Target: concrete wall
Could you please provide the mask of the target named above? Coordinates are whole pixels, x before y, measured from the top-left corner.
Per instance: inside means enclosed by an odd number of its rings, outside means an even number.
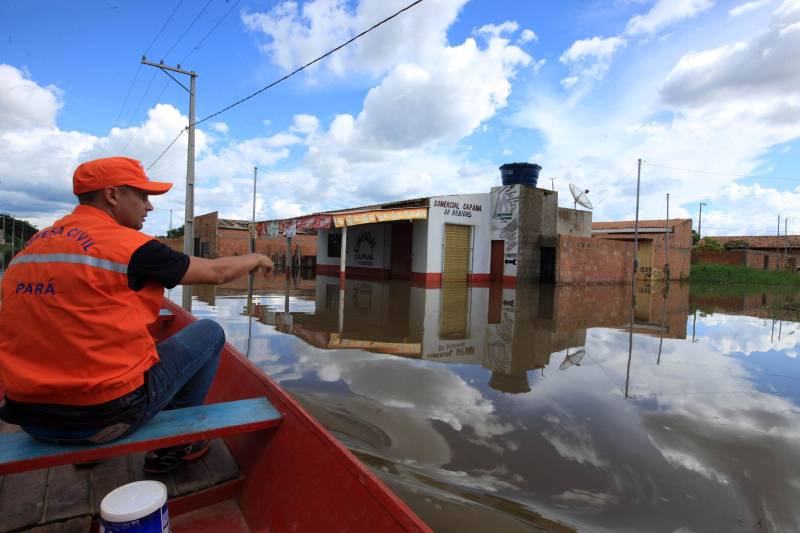
[[[391,225],[387,223],[375,223],[348,227],[346,246],[346,270],[356,275],[362,275],[381,278],[387,277],[391,264]],[[342,234],[342,228],[333,228],[326,230],[319,230],[317,237],[317,265],[323,267],[317,269],[322,272],[331,273],[337,271],[340,264],[340,257],[328,257],[328,234]]]
[[[556,282],[562,284],[624,283],[631,281],[633,266],[633,244],[627,242],[562,235],[558,237]]]
[[[422,293],[412,301],[424,301],[424,307],[418,310],[424,312],[424,323],[422,341],[422,358],[439,362],[470,364],[481,364],[484,340],[486,334],[487,296],[488,288],[472,288],[462,285],[433,289],[412,288],[412,290]],[[463,308],[458,308],[459,318],[463,315],[466,327],[466,335],[460,339],[450,339],[442,338],[441,329],[441,321],[444,308],[453,311],[453,307],[447,307],[446,302],[451,299],[455,299],[459,305],[465,304]],[[455,290],[466,294],[465,298],[463,294],[454,295]]]
[[[558,207],[558,213],[557,226],[556,230],[559,235],[569,235],[585,237],[591,237],[592,227],[592,212],[589,211]]]
[[[445,224],[467,225],[472,227],[472,249],[470,269],[471,276],[488,279],[490,262],[491,239],[490,234],[490,194],[472,194],[431,197],[428,215],[426,257],[425,269],[421,271],[413,270],[417,274],[441,274],[443,269],[443,247]]]
[[[509,185],[511,186],[493,187],[490,192],[492,210],[491,219],[490,240],[504,240],[504,261],[503,274],[504,278],[515,278],[517,274],[519,239],[519,229],[520,197],[521,185]]]
[[[526,186],[520,186],[519,236],[517,274],[517,281],[524,282],[538,282],[540,277],[541,259],[541,247],[546,246],[556,247],[557,192]]]
[[[427,260],[428,220],[414,220],[412,223],[412,260],[411,269],[412,273],[422,273],[426,272],[427,264]]]

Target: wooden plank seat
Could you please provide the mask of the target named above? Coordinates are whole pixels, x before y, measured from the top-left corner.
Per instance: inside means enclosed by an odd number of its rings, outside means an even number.
[[[164,411],[155,416],[151,421],[128,437],[107,443],[95,445],[77,444],[56,444],[36,440],[22,432],[0,434],[0,476],[30,470],[97,460],[174,445],[273,428],[280,423],[281,415],[265,397],[249,399]]]

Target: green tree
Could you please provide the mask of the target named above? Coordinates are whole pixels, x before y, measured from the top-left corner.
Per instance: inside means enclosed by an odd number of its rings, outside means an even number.
[[[698,244],[700,237],[697,231],[696,230],[692,230],[692,241],[693,246]]]
[[[184,234],[184,227],[182,224],[180,227],[171,230],[167,230],[166,237],[172,239],[182,238]]]

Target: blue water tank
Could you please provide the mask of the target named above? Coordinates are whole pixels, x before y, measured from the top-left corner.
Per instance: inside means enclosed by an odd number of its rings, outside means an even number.
[[[499,167],[501,174],[502,183],[504,186],[520,184],[536,187],[541,169],[541,165],[530,163],[508,163]]]

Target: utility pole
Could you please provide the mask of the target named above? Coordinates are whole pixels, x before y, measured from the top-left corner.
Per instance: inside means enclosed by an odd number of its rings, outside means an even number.
[[[701,231],[702,225],[702,207],[707,204],[703,202],[699,202],[699,215],[698,232],[698,236],[700,240],[702,237]]]
[[[252,218],[252,222],[255,223],[256,209],[256,197],[257,175],[257,167],[254,167],[253,183],[253,187]]]
[[[554,191],[554,181],[558,178],[550,178],[551,182],[551,190]]]
[[[669,281],[670,279],[670,266],[669,262],[670,242],[670,236],[671,228],[670,230],[669,207],[669,198],[670,196],[668,192],[666,195],[666,242],[665,261],[665,265],[664,269],[666,276],[666,280]]]
[[[777,231],[778,241],[776,244],[776,254],[778,254],[778,257],[776,257],[776,261],[778,260],[780,252],[780,247],[779,243],[780,231],[781,215],[778,215],[778,222]]]
[[[147,61],[146,57],[142,55],[141,64],[158,68],[189,93],[189,111],[187,165],[187,172],[186,176],[184,238],[183,252],[190,256],[194,256],[194,191],[195,149],[195,101],[197,72],[182,70],[179,65],[172,67],[165,65],[163,60],[158,64]],[[184,285],[182,304],[185,309],[190,310],[191,306],[191,288]],[[169,73],[169,71],[190,76],[190,87],[188,88]]]
[[[256,218],[256,195],[257,173],[257,167],[254,167],[253,182],[253,194],[252,217],[250,231],[249,249],[250,253],[254,253],[256,249],[256,230],[255,226]],[[248,276],[248,289],[247,287],[248,295],[248,314],[252,314],[252,302],[254,283],[254,273],[252,270]]]

